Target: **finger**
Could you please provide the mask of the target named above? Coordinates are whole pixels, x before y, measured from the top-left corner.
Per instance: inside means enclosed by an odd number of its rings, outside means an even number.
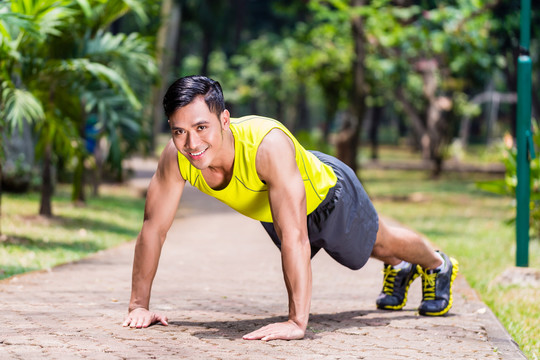
[[[274,335],[268,335],[261,338],[262,341],[268,341],[280,339],[284,339],[278,336],[280,335],[272,334]]]
[[[130,322],[131,322],[131,318],[128,316],[124,321],[122,325],[124,327],[129,326]]]
[[[168,320],[167,316],[159,314],[156,314],[156,321],[158,321],[165,326],[168,326]]]
[[[260,339],[266,335],[262,334],[259,334],[259,331],[255,331],[255,332],[250,333],[243,336],[243,339],[248,340],[256,340]]]
[[[278,339],[286,340],[290,340],[291,338],[292,337],[288,336],[288,332],[279,331],[279,329],[275,329],[277,330],[272,332],[268,332],[260,339],[263,341],[280,340]]]
[[[134,327],[138,328],[142,328],[144,323],[144,318],[139,318],[136,323],[136,326]]]
[[[268,329],[268,325],[267,327],[262,328],[248,334],[243,337],[244,339],[249,340],[257,340],[261,339],[271,333],[271,329]]]

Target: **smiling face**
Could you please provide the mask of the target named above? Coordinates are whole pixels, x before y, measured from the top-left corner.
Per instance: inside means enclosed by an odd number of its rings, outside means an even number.
[[[225,136],[229,129],[229,124],[230,120],[228,111],[224,110],[219,117],[214,113],[210,111],[202,96],[198,96],[189,104],[176,110],[169,119],[169,122],[173,141],[178,151],[189,160],[192,165],[199,170],[203,170],[209,167],[223,166],[224,160],[224,154],[228,153],[223,147],[227,145]]]

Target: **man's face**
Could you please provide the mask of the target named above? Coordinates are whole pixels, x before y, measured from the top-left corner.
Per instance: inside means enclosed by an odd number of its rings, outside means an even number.
[[[220,150],[223,144],[223,132],[227,130],[229,125],[229,116],[227,110],[223,111],[220,117],[210,111],[202,96],[198,96],[189,104],[175,111],[169,120],[173,141],[178,151],[188,159],[193,166],[200,170],[208,168],[220,154]]]

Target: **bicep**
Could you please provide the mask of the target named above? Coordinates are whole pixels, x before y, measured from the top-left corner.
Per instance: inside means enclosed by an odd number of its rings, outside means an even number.
[[[145,225],[149,225],[156,226],[159,232],[166,232],[172,223],[185,185],[185,181],[180,174],[176,159],[177,154],[173,145],[169,144],[162,155],[159,162],[156,172],[152,178],[148,188],[145,207],[144,219]]]
[[[273,217],[278,233],[287,230],[296,231],[305,229],[306,224],[306,199],[305,190],[302,178],[295,159],[295,150],[294,145],[289,137],[284,133],[280,131],[273,132],[268,134],[261,144],[257,156],[257,167],[260,177],[268,184],[269,192],[269,199]]]

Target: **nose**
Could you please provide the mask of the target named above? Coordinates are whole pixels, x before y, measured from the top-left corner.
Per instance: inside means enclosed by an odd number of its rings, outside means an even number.
[[[197,148],[200,142],[200,140],[197,134],[192,133],[188,133],[186,141],[186,145],[189,151],[190,150],[197,150]]]

